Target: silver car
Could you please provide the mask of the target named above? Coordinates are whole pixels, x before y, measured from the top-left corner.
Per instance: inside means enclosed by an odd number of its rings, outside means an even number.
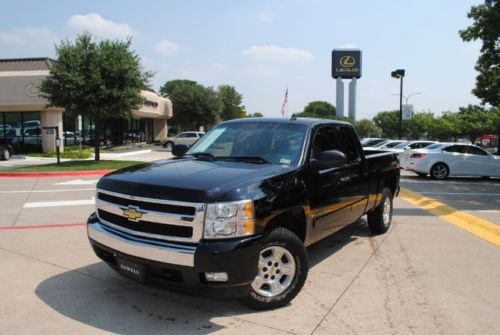
[[[162,141],[162,146],[167,149],[171,150],[174,145],[180,144],[191,145],[193,144],[206,133],[202,132],[194,131],[186,131],[188,132],[183,132],[174,137],[168,137]]]

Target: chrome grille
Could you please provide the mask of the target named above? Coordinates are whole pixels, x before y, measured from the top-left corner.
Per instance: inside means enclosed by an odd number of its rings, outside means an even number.
[[[96,211],[99,218],[102,223],[127,234],[160,240],[197,243],[202,237],[203,227],[203,223],[205,212],[205,204],[201,203],[193,203],[173,201],[154,198],[147,198],[128,195],[123,194],[100,189],[97,189],[96,204]],[[132,210],[135,213],[140,213],[138,218],[127,216],[125,214]]]

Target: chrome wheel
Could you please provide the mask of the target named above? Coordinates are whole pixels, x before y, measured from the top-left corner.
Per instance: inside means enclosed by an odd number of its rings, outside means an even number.
[[[258,264],[258,272],[256,277],[251,285],[255,292],[262,296],[269,297],[274,297],[284,292],[290,287],[296,272],[296,264],[293,256],[288,250],[280,246],[271,246],[261,251]]]
[[[436,179],[441,180],[446,178],[448,174],[448,169],[445,165],[441,164],[437,164],[435,165],[434,165],[431,172],[433,177]]]
[[[389,226],[391,221],[392,211],[391,199],[390,199],[386,197],[384,201],[383,208],[383,223],[385,226]]]

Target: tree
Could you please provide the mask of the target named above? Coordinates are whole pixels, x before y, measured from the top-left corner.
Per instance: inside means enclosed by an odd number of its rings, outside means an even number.
[[[94,134],[95,160],[100,161],[99,147],[103,124],[106,119],[113,119],[128,118],[132,116],[132,111],[138,108],[144,102],[140,94],[141,90],[147,88],[151,74],[142,70],[139,57],[130,49],[131,39],[124,41],[101,40],[98,44],[89,33],[78,36],[74,43],[67,40],[61,42],[56,48],[57,60],[52,66],[48,77],[42,81],[40,88],[41,96],[48,100],[48,105],[64,108],[66,113],[73,115],[81,114],[92,119],[95,125]]]
[[[497,109],[500,105],[500,39],[500,2],[497,0],[485,0],[484,4],[472,6],[467,16],[474,21],[472,25],[458,32],[464,41],[482,40],[481,54],[478,59],[475,68],[479,73],[476,79],[476,85],[472,92],[481,100],[483,104],[488,103]],[[497,148],[497,152],[500,152],[500,126],[497,132],[498,141]],[[500,119],[496,119],[496,124],[500,123]]]
[[[325,101],[313,101],[308,104],[301,113],[296,114],[296,116],[301,117],[324,118],[331,119],[335,119],[336,109],[333,105]]]
[[[222,121],[231,119],[242,118],[246,116],[245,108],[242,104],[242,95],[238,93],[234,87],[227,85],[222,85],[218,87],[217,93],[222,105],[220,116]]]
[[[380,137],[382,133],[382,130],[372,121],[370,120],[364,119],[355,122],[355,126],[359,137],[361,138],[368,137]]]
[[[468,137],[471,142],[474,142],[476,138],[482,135],[490,133],[494,131],[493,113],[490,114],[486,109],[480,106],[474,105],[469,105],[466,107],[460,107],[457,116],[458,120],[459,128],[462,134]]]
[[[373,119],[374,123],[382,130],[382,136],[389,138],[397,138],[399,134],[399,111],[393,110],[395,111],[383,111],[378,113]]]
[[[194,81],[188,80],[173,80],[165,83],[160,89],[160,94],[169,97],[172,102],[174,110],[172,121],[174,125],[184,130],[189,130],[198,129],[202,126],[207,128],[219,121],[222,104],[215,90],[210,87],[205,87]]]
[[[246,115],[246,117],[263,117],[263,115],[264,114],[258,112],[251,114],[251,113]]]

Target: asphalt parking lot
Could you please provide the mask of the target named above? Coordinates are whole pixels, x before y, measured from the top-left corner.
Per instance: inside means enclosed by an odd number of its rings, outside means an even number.
[[[499,247],[455,226],[399,197],[395,202],[393,225],[387,234],[371,237],[365,222],[361,220],[309,248],[311,268],[305,287],[291,304],[281,309],[263,312],[251,311],[234,301],[211,300],[176,293],[135,283],[123,278],[110,269],[94,255],[87,240],[84,222],[93,209],[96,177],[62,178],[0,178],[0,334],[65,334],[69,333],[92,334],[108,333],[129,334],[255,334],[497,334],[500,324],[498,316],[500,309],[500,256]],[[500,226],[500,180],[454,179],[437,182],[404,173],[401,184],[406,188],[488,221]]]

